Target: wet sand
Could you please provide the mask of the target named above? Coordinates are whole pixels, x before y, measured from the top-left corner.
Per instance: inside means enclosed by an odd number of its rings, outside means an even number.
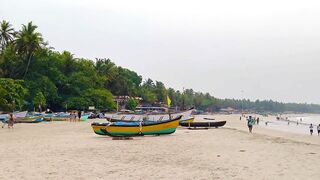
[[[189,130],[185,128],[179,128],[175,134],[163,136],[136,137],[131,140],[112,140],[112,138],[95,135],[92,131],[90,125],[92,121],[75,123],[67,122],[59,122],[32,124],[16,124],[15,130],[0,129],[0,179],[318,179],[320,175],[320,137],[281,132],[255,125],[252,134],[247,132],[245,120],[239,121],[239,115],[217,115],[213,117],[219,120],[227,120],[227,125],[223,128],[204,130]]]

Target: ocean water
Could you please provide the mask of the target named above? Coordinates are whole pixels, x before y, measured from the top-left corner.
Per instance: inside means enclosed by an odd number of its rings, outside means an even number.
[[[285,120],[279,120],[267,118],[268,119],[263,120],[260,122],[260,126],[264,126],[267,128],[276,129],[276,130],[288,132],[302,134],[308,134],[309,136],[310,132],[309,127],[312,122],[314,128],[313,129],[314,135],[317,135],[317,127],[320,123],[320,115],[303,116],[299,115],[297,116],[292,116],[288,117],[289,123]],[[266,122],[268,122],[268,125],[265,125]]]

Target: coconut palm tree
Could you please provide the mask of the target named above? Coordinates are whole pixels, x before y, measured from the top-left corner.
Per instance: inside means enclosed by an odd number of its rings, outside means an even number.
[[[13,29],[11,24],[7,21],[3,20],[0,24],[0,49],[3,50],[9,42],[13,41],[14,35],[15,34],[14,29]]]
[[[33,25],[32,21],[26,25],[22,25],[22,29],[21,30],[17,32],[16,36],[15,45],[18,53],[22,54],[27,62],[27,64],[25,72],[23,76],[23,80],[27,74],[30,64],[32,57],[36,51],[42,48],[45,44],[43,41],[42,35],[38,32],[36,32],[37,26]]]

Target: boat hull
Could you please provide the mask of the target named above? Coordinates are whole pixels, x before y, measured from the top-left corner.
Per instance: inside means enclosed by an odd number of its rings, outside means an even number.
[[[148,121],[165,121],[170,119],[169,114],[165,113],[167,114],[106,114],[105,117],[110,121],[143,121],[146,117]],[[190,109],[190,110],[178,113],[174,113],[170,114],[172,120],[180,116],[182,116],[181,119],[181,121],[185,121],[193,117],[191,115],[194,110],[195,109]]]
[[[38,118],[32,119],[33,118],[23,119],[18,119],[14,122],[17,123],[39,123],[45,120],[43,119],[45,118],[40,117],[42,118]]]
[[[226,121],[219,121],[215,122],[193,122],[189,123],[185,122],[180,122],[180,126],[189,127],[203,127],[207,128],[214,127],[218,128],[216,127],[221,127],[225,125],[226,123]]]
[[[117,123],[92,123],[92,127],[95,133],[99,135],[106,135],[114,137],[117,136],[135,136],[152,135],[156,135],[171,134],[175,132],[178,125],[181,117],[173,120],[159,122],[155,122],[147,124],[139,124],[139,122],[136,122],[132,124],[125,124],[117,125]]]

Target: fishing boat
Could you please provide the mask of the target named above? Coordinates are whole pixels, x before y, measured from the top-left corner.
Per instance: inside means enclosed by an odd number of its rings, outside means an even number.
[[[17,118],[25,118],[27,115],[28,111],[23,111],[21,112],[13,112],[14,117]],[[10,114],[1,114],[0,117],[1,121],[2,120],[8,119]]]
[[[15,123],[39,123],[45,120],[43,119],[45,118],[39,117],[41,118],[17,118],[15,121]]]
[[[145,119],[147,119],[149,121],[165,121],[171,119],[169,118],[174,119],[180,116],[182,116],[180,121],[193,121],[194,118],[191,115],[194,110],[192,107],[192,109],[185,111],[177,113],[174,113],[170,114],[170,118],[168,113],[164,114],[165,113],[149,114],[122,114],[124,113],[116,114],[105,114],[105,118],[106,117],[108,121],[142,121]]]
[[[83,115],[82,117],[81,115],[80,121],[87,121],[89,119],[89,115]]]
[[[226,121],[217,121],[215,122],[188,122],[190,123],[185,122],[181,122],[179,123],[181,127],[182,126],[190,128],[192,127],[196,128],[198,127],[207,128],[214,127],[216,128],[224,126],[226,123]]]
[[[157,135],[170,134],[175,132],[179,124],[179,122],[182,116],[177,117],[171,120],[163,121],[139,121],[141,122],[136,121],[128,122],[121,121],[121,122],[99,123],[92,123],[91,125],[95,133],[99,135],[105,135],[114,137],[117,136],[134,136],[153,135]]]
[[[129,121],[128,121],[120,119],[111,118],[107,118],[108,121],[113,122],[140,122],[138,121],[133,121],[135,120]],[[180,119],[180,122],[193,122],[195,118],[194,117],[190,117],[186,119],[183,119],[185,120]],[[153,119],[149,119],[147,115],[143,120],[144,121],[148,121],[155,122],[155,120]],[[162,119],[160,120],[160,119],[158,121],[167,121],[170,119]]]

